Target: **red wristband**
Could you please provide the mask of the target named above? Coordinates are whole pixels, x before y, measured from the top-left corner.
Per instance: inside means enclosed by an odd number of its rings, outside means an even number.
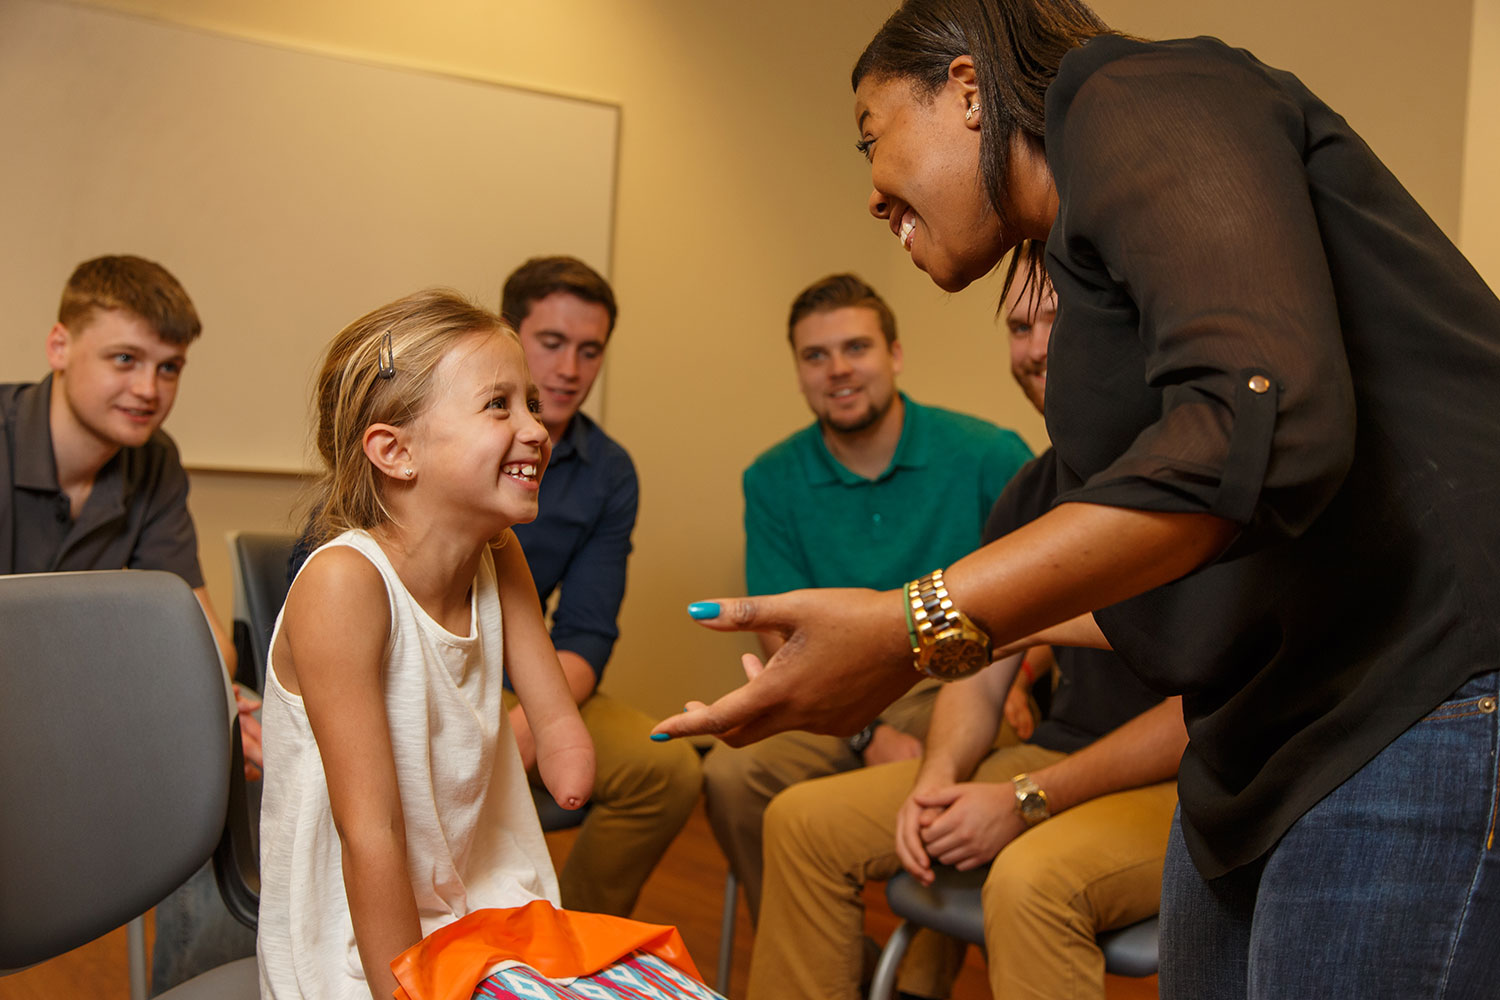
[[[1026,659],[1023,658],[1020,664],[1020,670],[1025,676],[1029,685],[1035,684],[1036,678]]]

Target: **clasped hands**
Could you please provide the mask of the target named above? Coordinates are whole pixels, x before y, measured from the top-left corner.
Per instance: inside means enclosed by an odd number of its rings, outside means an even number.
[[[934,879],[932,864],[936,862],[967,871],[991,862],[1004,847],[1028,828],[1015,807],[1015,795],[1010,783],[968,782],[949,782],[926,780],[919,774],[916,786],[897,811],[895,850],[905,870],[923,885],[931,885]]]

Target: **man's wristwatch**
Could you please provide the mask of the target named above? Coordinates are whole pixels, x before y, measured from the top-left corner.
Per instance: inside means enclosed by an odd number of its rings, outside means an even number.
[[[846,740],[847,745],[851,752],[862,758],[865,751],[872,741],[876,727],[884,723],[878,718]]]
[[[1050,807],[1046,794],[1028,774],[1022,773],[1011,778],[1015,789],[1016,809],[1028,826],[1034,826],[1051,817]]]
[[[918,671],[941,680],[955,680],[975,673],[990,663],[990,643],[988,635],[953,605],[945,586],[942,569],[938,569],[908,584],[905,589],[908,630],[915,666]]]

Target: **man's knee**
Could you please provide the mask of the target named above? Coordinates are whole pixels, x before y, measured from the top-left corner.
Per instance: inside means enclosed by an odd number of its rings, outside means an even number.
[[[831,808],[826,794],[820,792],[819,782],[802,782],[787,788],[775,796],[765,810],[763,824],[763,837],[767,857],[774,850],[782,852],[806,852],[828,843],[830,832],[837,830],[841,825],[836,808]]]
[[[806,818],[804,809],[799,801],[801,796],[790,795],[802,786],[793,786],[771,800],[763,815],[762,828],[763,858],[768,867],[780,867],[787,858],[800,854],[811,843],[803,831]]]
[[[633,778],[631,783],[649,791],[656,797],[684,811],[690,810],[696,801],[702,786],[702,769],[698,752],[689,742],[649,743],[630,756],[623,769]]]
[[[580,706],[580,712],[596,750],[596,793],[619,797],[649,796],[688,800],[689,808],[701,789],[701,770],[697,750],[687,741],[658,743],[646,738],[654,724],[653,719],[634,707],[601,693],[595,693]]]
[[[1060,920],[1073,923],[1078,906],[1085,903],[1085,886],[1063,860],[1051,855],[1040,841],[1033,845],[1024,837],[1010,843],[993,861],[982,891],[982,901],[987,925],[994,921],[1026,923],[1044,922],[1054,924]]]
[[[763,806],[764,800],[775,794],[776,788],[767,786],[770,779],[759,745],[737,748],[717,743],[702,761],[702,779],[705,798],[711,808],[733,808],[738,803],[755,800],[757,812]]]
[[[716,792],[739,788],[743,785],[749,757],[744,751],[735,749],[721,743],[716,743],[703,759],[702,764],[703,786],[705,795],[712,798]]]
[[[695,805],[702,787],[702,768],[700,755],[693,745],[684,741],[656,746],[658,750],[669,751],[658,756],[654,764],[661,777],[664,799],[673,804],[677,810],[686,813]]]

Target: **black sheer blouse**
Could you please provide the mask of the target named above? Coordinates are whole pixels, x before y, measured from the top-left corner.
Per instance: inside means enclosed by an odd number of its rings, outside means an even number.
[[[1236,543],[1215,563],[1173,584],[1098,612],[1098,621],[1118,652],[1153,688],[1182,694],[1191,740],[1179,774],[1185,839],[1202,874],[1212,877],[1261,856],[1295,820],[1472,675],[1500,666],[1500,300],[1356,134],[1293,77],[1209,38],[1155,43],[1101,36],[1066,56],[1047,97],[1046,151],[1061,202],[1046,254],[1061,306],[1050,344],[1047,424],[1059,457],[1060,502],[1086,502],[1157,511],[1214,513],[1244,525]]]

